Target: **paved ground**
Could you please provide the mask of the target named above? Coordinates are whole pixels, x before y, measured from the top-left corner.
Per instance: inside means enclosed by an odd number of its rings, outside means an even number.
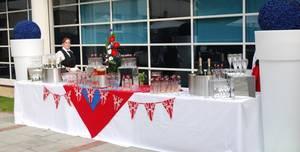
[[[103,142],[79,137],[69,136],[64,134],[60,134],[52,131],[19,125],[15,125],[13,122],[13,115],[9,113],[0,113],[0,152],[61,152],[79,152],[77,151],[84,152],[149,152],[151,151],[132,147],[123,147]]]

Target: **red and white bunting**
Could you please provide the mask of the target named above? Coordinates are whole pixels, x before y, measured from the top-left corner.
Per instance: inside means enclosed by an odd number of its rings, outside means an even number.
[[[153,118],[155,107],[156,104],[154,103],[145,103],[144,105],[149,117],[152,122]]]
[[[173,109],[175,98],[171,98],[173,99],[169,99],[162,102],[162,104],[166,110],[169,115],[170,119],[172,119],[173,111]]]
[[[108,91],[100,91],[100,88],[99,90],[101,97],[101,104],[105,104],[108,96]]]
[[[128,101],[129,110],[131,114],[131,119],[133,119],[138,107],[138,103],[132,101]]]
[[[64,95],[64,96],[70,107],[71,105],[71,91],[70,91],[68,92]]]
[[[77,98],[78,103],[80,101],[81,101],[82,94],[81,93],[81,89],[78,85],[77,87],[74,87],[75,94]]]
[[[43,92],[43,100],[47,100],[45,99],[49,96],[50,92],[46,87],[44,87]]]
[[[60,95],[56,94],[53,94],[53,97],[56,105],[56,109],[58,109],[58,107],[60,99]]]
[[[88,88],[87,91],[88,95],[89,103],[92,103],[94,96],[94,92],[96,91],[92,88]]]
[[[121,104],[123,100],[123,99],[115,95],[113,95],[114,109],[116,112],[118,110],[121,105]]]

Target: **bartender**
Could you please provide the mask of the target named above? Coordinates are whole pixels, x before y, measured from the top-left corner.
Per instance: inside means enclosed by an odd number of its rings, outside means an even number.
[[[62,65],[68,68],[72,68],[75,67],[76,63],[76,59],[74,55],[74,52],[70,49],[71,45],[71,39],[67,37],[64,37],[62,41],[62,49],[59,50],[56,54],[56,58],[60,59]]]

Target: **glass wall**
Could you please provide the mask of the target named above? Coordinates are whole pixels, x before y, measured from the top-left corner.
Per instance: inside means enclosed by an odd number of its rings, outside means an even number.
[[[77,56],[77,65],[86,65],[88,56],[90,52],[105,52],[104,44],[109,33],[109,29],[113,29],[121,46],[121,53],[133,53],[137,55],[139,69],[146,71],[150,75],[152,71],[161,71],[167,74],[180,74],[183,79],[183,86],[187,86],[187,74],[197,70],[197,59],[200,53],[205,61],[209,56],[216,63],[222,63],[227,66],[226,56],[230,53],[243,53],[243,57],[250,59],[249,68],[251,68],[252,58],[255,51],[254,40],[254,31],[259,29],[257,22],[258,11],[265,0],[168,0],[53,0],[54,9],[55,35],[56,48],[59,50],[62,37],[67,36],[71,37],[73,45],[73,50]]]
[[[30,0],[0,0],[0,79],[4,78],[7,79],[15,79],[15,76],[13,58],[11,57],[10,48],[10,44],[9,39],[13,37],[12,32],[15,25],[18,21],[24,20],[28,20],[32,17],[30,17],[31,11],[31,5]]]

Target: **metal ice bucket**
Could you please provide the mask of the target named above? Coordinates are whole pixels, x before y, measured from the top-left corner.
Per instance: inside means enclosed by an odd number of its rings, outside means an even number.
[[[233,84],[234,90],[234,95],[239,96],[247,96],[254,97],[256,96],[256,92],[255,87],[256,89],[255,82],[255,77],[253,76],[235,76],[230,78]]]
[[[189,93],[193,95],[202,96],[209,96],[209,80],[212,79],[212,76],[205,76],[193,74],[189,74],[189,81],[188,79],[189,85]]]
[[[42,81],[45,82],[50,83],[54,83],[61,82],[62,80],[62,68],[43,68],[42,71]]]

